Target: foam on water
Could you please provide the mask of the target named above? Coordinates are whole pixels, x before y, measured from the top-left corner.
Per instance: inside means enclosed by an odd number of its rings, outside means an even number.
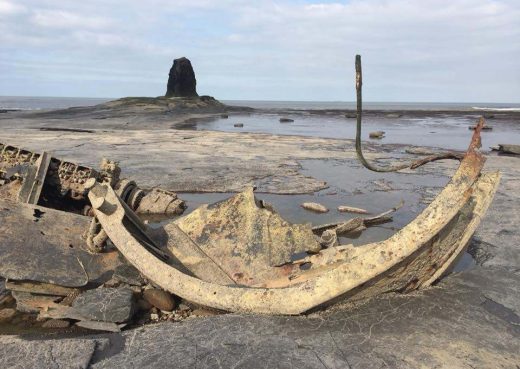
[[[507,112],[520,112],[520,108],[514,107],[497,108],[487,107],[472,107],[472,109],[482,111],[488,111]]]

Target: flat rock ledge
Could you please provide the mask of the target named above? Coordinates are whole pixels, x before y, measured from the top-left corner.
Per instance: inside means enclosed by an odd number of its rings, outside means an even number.
[[[233,314],[186,320],[181,323],[165,323],[142,327],[124,332],[69,339],[36,340],[13,337],[0,337],[0,367],[34,367],[35,363],[50,368],[73,367],[84,368],[122,368],[133,367],[164,368],[175,362],[178,368],[212,368],[217,367],[272,368],[373,368],[388,367],[393,368],[446,367],[513,368],[520,360],[520,337],[519,318],[514,311],[502,304],[507,296],[520,292],[520,275],[501,268],[477,267],[470,271],[450,276],[434,288],[406,295],[392,294],[380,296],[355,307],[336,306],[325,312],[298,317],[252,316]],[[493,281],[497,273],[507,274],[511,284],[498,289]]]

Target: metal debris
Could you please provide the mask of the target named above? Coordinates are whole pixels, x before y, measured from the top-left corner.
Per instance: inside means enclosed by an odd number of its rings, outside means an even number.
[[[0,199],[11,199],[25,203],[38,204],[55,209],[89,215],[90,206],[86,197],[88,190],[86,185],[92,179],[100,183],[107,183],[114,187],[122,199],[134,210],[141,214],[164,215],[181,214],[186,208],[184,201],[178,198],[175,193],[160,189],[144,190],[138,187],[134,181],[120,177],[121,169],[116,162],[103,158],[99,170],[79,165],[52,157],[47,153],[37,153],[0,143]]]

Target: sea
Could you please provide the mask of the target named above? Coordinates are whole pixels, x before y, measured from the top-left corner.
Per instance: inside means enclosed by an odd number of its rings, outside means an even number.
[[[494,111],[520,111],[520,103],[490,103],[428,102],[363,102],[363,108],[367,110],[448,110],[477,111],[481,110]],[[0,109],[31,110],[40,110],[59,109],[82,106],[90,106],[103,103],[117,98],[62,97],[17,96],[0,96]],[[319,110],[333,110],[337,109],[348,110],[356,110],[356,102],[332,101],[280,101],[258,100],[222,100],[225,104],[237,106],[245,106],[260,109],[270,109]]]
[[[405,113],[402,117],[390,117],[383,114],[376,116],[365,115],[363,122],[363,140],[369,140],[368,134],[372,131],[384,131],[385,135],[381,143],[429,146],[453,150],[466,150],[471,134],[469,130],[484,109],[489,119],[487,124],[494,129],[482,133],[483,151],[500,144],[520,144],[520,115],[514,115],[509,119],[494,120],[489,112],[520,112],[520,104],[492,103],[371,102],[364,102],[363,110],[432,111],[431,115],[425,114],[417,115]],[[227,105],[246,106],[263,110],[258,112],[231,114],[229,118],[217,117],[212,121],[205,120],[189,125],[186,129],[232,132],[244,132],[346,139],[354,139],[356,134],[355,119],[347,119],[343,113],[330,114],[330,110],[355,110],[355,102],[286,101],[223,100]],[[109,98],[54,97],[22,97],[2,96],[0,100],[0,109],[29,110],[49,110],[100,104],[115,99]],[[302,112],[306,110],[328,110],[329,114],[313,114]],[[279,120],[282,116],[295,120],[289,124],[282,124]],[[435,114],[435,111],[462,111],[456,114]]]

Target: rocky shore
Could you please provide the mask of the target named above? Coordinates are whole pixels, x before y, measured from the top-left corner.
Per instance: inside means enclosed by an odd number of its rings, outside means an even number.
[[[121,333],[89,334],[48,330],[0,337],[0,367],[98,368],[107,367],[164,367],[175,363],[182,368],[242,367],[359,368],[395,367],[400,368],[466,368],[517,368],[520,360],[520,233],[518,229],[520,197],[520,157],[488,154],[485,171],[502,171],[502,180],[494,201],[473,240],[469,251],[475,260],[475,267],[447,276],[434,287],[409,294],[387,294],[356,305],[338,304],[327,310],[296,317],[274,317],[231,314],[188,318],[176,323],[164,322],[127,330]],[[225,106],[211,97],[196,98],[127,98],[92,107],[43,112],[8,112],[0,114],[0,142],[21,146],[34,151],[46,150],[57,156],[94,166],[104,157],[119,161],[127,176],[150,188],[158,186],[174,191],[191,192],[234,192],[256,184],[259,192],[275,194],[311,193],[329,187],[330,178],[309,176],[302,172],[302,160],[341,161],[343,171],[359,169],[352,140],[345,140],[263,134],[179,130],[194,119],[207,119],[224,114],[252,111],[246,108]],[[414,152],[401,145],[371,144],[365,146],[366,156],[373,160],[417,158]],[[449,177],[457,165],[453,162],[440,161],[421,168],[418,173],[435,177]],[[490,113],[494,119],[518,119],[518,113]],[[371,112],[364,114],[395,114],[420,116],[426,112]],[[471,114],[466,112],[427,112],[439,117],[448,114]],[[307,111],[306,114],[338,114],[338,111]],[[425,197],[432,195],[427,187],[418,189]]]

